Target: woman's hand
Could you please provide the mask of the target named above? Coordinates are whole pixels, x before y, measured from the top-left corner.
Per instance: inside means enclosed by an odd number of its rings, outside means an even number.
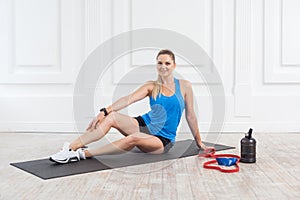
[[[202,141],[198,142],[197,141],[197,146],[201,149],[206,150],[207,148],[207,146],[206,145],[202,143]]]
[[[92,131],[98,127],[98,126],[104,118],[105,116],[104,117],[104,112],[100,112],[90,123],[87,129],[85,130],[90,131]]]

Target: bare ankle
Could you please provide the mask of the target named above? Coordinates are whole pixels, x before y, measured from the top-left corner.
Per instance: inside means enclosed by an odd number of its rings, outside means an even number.
[[[80,148],[84,146],[79,142],[72,142],[69,147],[71,150],[75,151]]]
[[[88,158],[92,157],[92,155],[88,150],[84,150],[84,155],[85,153],[86,158]]]

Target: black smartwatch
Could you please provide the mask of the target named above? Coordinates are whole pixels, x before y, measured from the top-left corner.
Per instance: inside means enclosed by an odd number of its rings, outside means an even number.
[[[107,116],[108,114],[107,110],[105,109],[107,108],[102,108],[101,107],[100,112],[104,112],[104,116]]]

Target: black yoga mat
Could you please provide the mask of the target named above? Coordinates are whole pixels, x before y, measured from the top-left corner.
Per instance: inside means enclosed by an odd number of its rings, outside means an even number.
[[[176,142],[173,148],[166,154],[155,155],[151,154],[143,153],[136,148],[129,152],[124,154],[114,155],[95,156],[90,159],[84,160],[78,162],[66,164],[57,164],[52,162],[47,159],[36,160],[16,163],[11,163],[11,165],[37,176],[43,179],[48,179],[61,177],[85,173],[103,170],[135,165],[148,163],[174,159],[197,155],[200,151],[196,145],[195,141],[191,140],[185,140]],[[214,146],[217,151],[229,149],[233,149],[234,147],[218,144],[213,144],[204,142],[205,145],[210,146]]]

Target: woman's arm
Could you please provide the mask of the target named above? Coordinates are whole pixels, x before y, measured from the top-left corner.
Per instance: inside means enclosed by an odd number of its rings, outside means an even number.
[[[190,129],[199,148],[207,149],[206,148],[206,147],[202,142],[198,126],[198,123],[196,115],[194,111],[194,107],[193,92],[191,83],[187,81],[185,81],[185,111],[186,119],[188,123]]]
[[[112,112],[113,111],[118,111],[130,105],[131,104],[144,98],[150,94],[151,94],[153,87],[153,81],[149,81],[147,82],[135,91],[129,95],[122,97],[116,101],[111,105],[106,108],[106,110],[108,114]],[[103,112],[100,112],[91,122],[86,130],[92,130],[97,128],[97,126],[104,118],[105,117]]]
[[[143,99],[148,96],[151,92],[153,88],[153,82],[151,81],[149,81],[147,82],[135,91],[132,93],[126,96],[122,97],[116,101],[111,105],[106,108],[108,113],[112,112],[113,111],[118,111],[132,104],[133,103]]]

